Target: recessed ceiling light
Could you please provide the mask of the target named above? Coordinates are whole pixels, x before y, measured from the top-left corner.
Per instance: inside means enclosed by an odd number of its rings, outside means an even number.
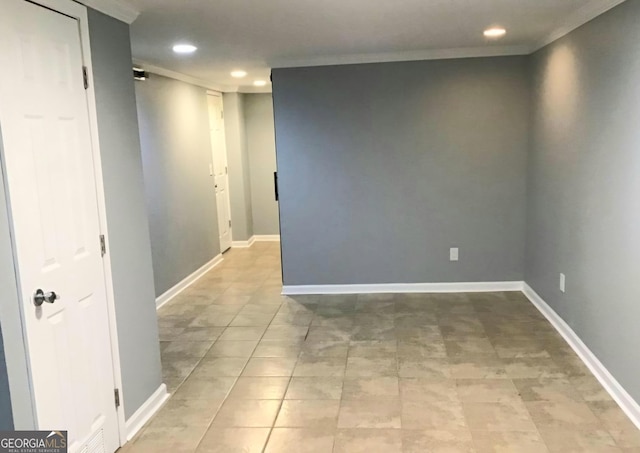
[[[247,74],[247,72],[243,70],[235,70],[231,72],[231,76],[235,78],[242,78],[246,76]]]
[[[173,46],[173,50],[175,53],[184,54],[189,54],[195,52],[197,49],[197,47],[193,45],[189,44],[177,44]]]
[[[263,80],[255,80],[253,83],[254,86],[261,87],[266,86],[267,82]]]
[[[486,29],[483,33],[485,37],[490,38],[499,38],[505,35],[506,34],[506,30],[504,28],[500,27],[491,27],[493,28]]]

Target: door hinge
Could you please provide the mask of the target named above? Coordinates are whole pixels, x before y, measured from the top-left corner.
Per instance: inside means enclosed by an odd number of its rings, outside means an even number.
[[[83,78],[84,86],[85,89],[88,89],[89,85],[88,75],[88,71],[86,66],[83,66],[82,70],[83,74]]]
[[[115,406],[116,408],[120,407],[120,396],[119,389],[115,388],[117,389],[114,389],[114,394]]]
[[[221,111],[221,119],[224,119],[224,113],[225,112]]]
[[[229,222],[229,227],[231,227],[231,220],[229,220],[229,221],[228,224]]]
[[[100,235],[100,243],[101,255],[103,258],[106,254],[106,242],[105,237],[104,235]]]
[[[228,174],[228,167],[225,167],[225,174]]]

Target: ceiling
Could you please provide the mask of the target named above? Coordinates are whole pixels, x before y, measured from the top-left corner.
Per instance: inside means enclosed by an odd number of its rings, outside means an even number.
[[[251,85],[254,79],[269,80],[270,68],[278,67],[477,56],[527,54],[621,2],[616,0],[118,0],[122,4],[140,13],[131,26],[133,55],[136,62],[145,63],[147,69],[225,91],[270,91],[270,86],[257,90]],[[506,36],[498,40],[486,40],[482,30],[497,24],[507,29]],[[177,42],[188,42],[197,46],[199,51],[190,55],[176,55],[171,48]],[[243,79],[232,79],[230,71],[243,68],[249,74]]]

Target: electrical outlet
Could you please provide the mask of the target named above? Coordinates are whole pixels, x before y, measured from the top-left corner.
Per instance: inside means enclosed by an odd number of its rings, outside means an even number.
[[[565,274],[561,273],[560,272],[559,285],[560,291],[564,293],[565,291],[566,279]]]
[[[459,249],[457,248],[450,248],[450,261],[458,261],[459,259]]]

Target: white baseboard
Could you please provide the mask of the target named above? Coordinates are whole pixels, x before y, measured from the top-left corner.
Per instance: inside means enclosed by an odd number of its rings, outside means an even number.
[[[248,240],[244,241],[232,241],[232,247],[235,248],[247,248],[252,246],[255,241],[255,237],[251,236]]]
[[[158,309],[178,295],[194,283],[205,274],[221,262],[223,261],[222,255],[218,253],[218,255],[174,286],[160,296],[156,298],[156,308]]]
[[[442,293],[465,292],[486,292],[509,291],[522,291],[523,285],[523,281],[509,281],[505,282],[466,282],[444,283],[405,283],[338,285],[301,285],[283,286],[282,295],[325,294],[360,294],[383,293]]]
[[[604,388],[620,407],[634,424],[640,429],[640,406],[627,392],[565,321],[529,286],[526,282],[523,287],[523,293],[538,309],[554,327],[571,347],[598,380]]]
[[[280,240],[280,236],[281,235],[278,234],[274,235],[254,235],[253,238],[254,238],[256,242],[279,242]]]
[[[136,411],[125,423],[126,435],[127,441],[130,441],[138,432],[162,406],[169,397],[169,392],[168,394],[166,386],[163,382],[159,387]]]

